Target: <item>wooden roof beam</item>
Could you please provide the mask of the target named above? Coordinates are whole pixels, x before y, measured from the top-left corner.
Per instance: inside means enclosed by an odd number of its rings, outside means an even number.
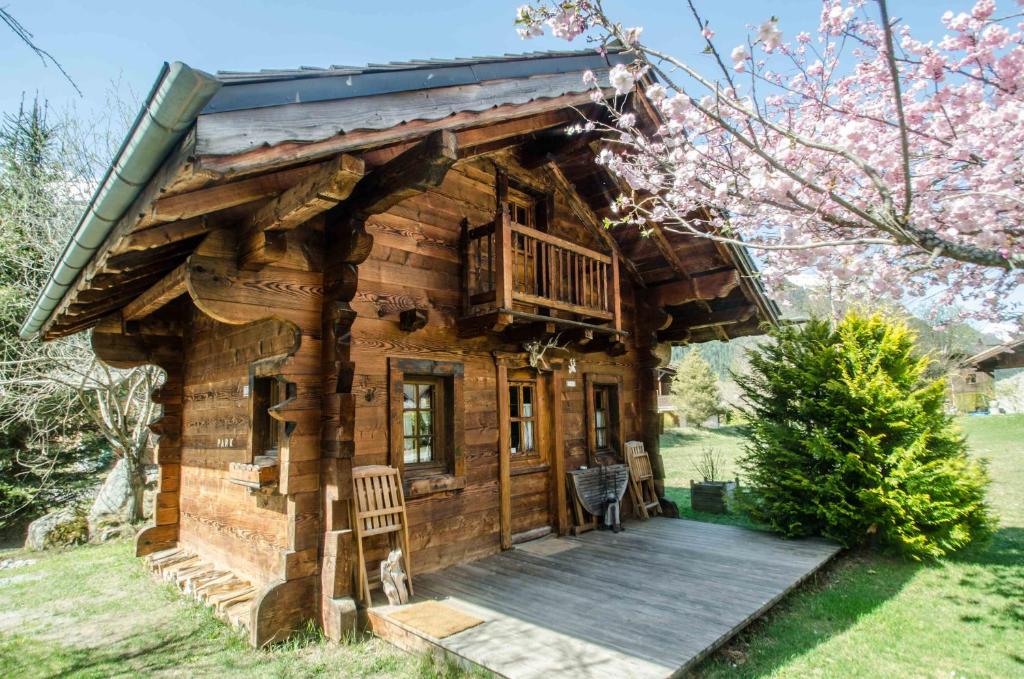
[[[208,231],[207,221],[205,216],[193,218],[162,224],[130,233],[121,244],[117,245],[112,251],[113,254],[122,254],[128,252],[148,250],[169,245],[204,234]]]
[[[634,285],[641,289],[646,288],[646,284],[635,264],[629,259],[625,257],[618,243],[603,225],[602,221],[587,204],[581,200],[573,185],[556,163],[550,163],[542,168],[544,172],[569,205],[574,214],[603,242],[607,245],[613,254],[619,259]]]
[[[677,316],[670,327],[658,333],[659,341],[681,341],[689,338],[692,332],[707,329],[715,329],[721,326],[728,326],[743,323],[753,318],[757,311],[757,307],[753,305],[745,305],[726,309],[713,311],[706,313]]]
[[[244,228],[243,235],[240,241],[239,264],[242,269],[256,269],[279,260],[284,256],[286,248],[284,233],[297,227],[317,215],[328,210],[347,198],[364,174],[363,160],[347,154],[340,154],[257,210],[253,214]]]
[[[122,316],[125,321],[134,321],[149,315],[186,292],[186,281],[188,269],[188,261],[186,260],[172,271],[125,306],[122,312]]]
[[[178,221],[241,205],[261,199],[275,196],[289,189],[309,176],[318,172],[324,163],[295,167],[207,188],[160,198],[143,214],[134,230],[160,223]]]
[[[458,145],[456,136],[452,131],[442,130],[429,134],[413,146],[367,175],[356,185],[348,199],[339,205],[338,209],[346,216],[357,221],[365,221],[368,217],[385,212],[395,205],[404,200],[439,185],[450,168],[458,158]]]
[[[734,269],[721,271],[694,277],[688,280],[680,280],[650,288],[653,303],[658,306],[676,306],[695,301],[707,301],[718,298],[724,297],[734,290],[740,283],[739,273]]]

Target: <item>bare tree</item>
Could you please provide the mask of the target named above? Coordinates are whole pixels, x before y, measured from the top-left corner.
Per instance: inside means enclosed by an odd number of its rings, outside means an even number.
[[[56,58],[46,50],[38,46],[34,41],[34,35],[29,31],[12,15],[4,8],[0,6],[0,20],[9,27],[14,34],[38,56],[45,66],[48,62],[53,64],[78,93],[81,97],[82,92],[74,81]]]
[[[31,444],[14,451],[19,467],[34,469],[41,485],[62,454],[61,446],[75,431],[91,426],[100,432],[117,458],[125,460],[134,489],[134,517],[138,519],[144,478],[142,465],[149,438],[148,425],[156,412],[149,393],[161,382],[161,371],[153,366],[121,371],[102,364],[94,354],[85,333],[47,343],[22,340],[16,332],[72,231],[100,174],[108,151],[104,142],[117,136],[101,132],[104,126],[87,126],[68,114],[52,124],[46,107],[37,102],[6,117],[0,130],[0,324],[4,325],[0,338],[0,428],[7,430],[16,426],[28,430]]]

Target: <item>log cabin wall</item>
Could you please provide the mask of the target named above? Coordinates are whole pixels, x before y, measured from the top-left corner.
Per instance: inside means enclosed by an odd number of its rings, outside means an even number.
[[[566,201],[538,173],[523,169],[509,153],[457,162],[439,186],[368,219],[365,230],[375,239],[371,254],[358,270],[359,284],[352,306],[358,315],[352,327],[353,393],[355,397],[354,465],[389,464],[388,373],[389,357],[461,362],[464,368],[464,398],[461,404],[465,436],[465,487],[409,498],[409,514],[414,571],[426,572],[499,551],[498,426],[495,352],[522,350],[520,345],[492,336],[467,339],[458,337],[456,325],[460,312],[460,232],[463,218],[473,225],[492,221],[495,211],[495,163],[507,170],[511,178],[540,192],[554,193],[554,217],[548,231],[598,251],[607,249],[575,219]],[[640,437],[637,372],[640,359],[630,336],[627,353],[613,358],[602,352],[577,355],[577,375],[569,376],[562,368],[563,392],[559,405],[564,414],[564,445],[567,471],[588,463],[585,376],[589,374],[619,380],[623,416],[621,436],[626,440]],[[526,530],[544,519],[527,513],[537,511],[538,497],[552,497],[551,474],[544,468],[534,470],[512,468],[512,532]],[[412,332],[401,331],[398,315],[409,308],[427,312],[427,326]],[[623,280],[623,329],[633,334],[634,297],[628,281]],[[566,386],[565,378],[575,379],[575,386]]]
[[[249,448],[252,429],[249,387],[251,366],[257,361],[272,357],[287,349],[292,340],[289,333],[282,336],[279,322],[271,320],[241,326],[219,323],[194,308],[185,340],[183,427],[180,493],[180,544],[258,583],[267,583],[278,577],[281,554],[287,549],[288,519],[284,496],[253,493],[249,488],[230,481],[229,464],[251,462]]]

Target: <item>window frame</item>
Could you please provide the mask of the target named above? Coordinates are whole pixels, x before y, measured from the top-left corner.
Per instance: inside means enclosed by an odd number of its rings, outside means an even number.
[[[461,362],[441,361],[388,357],[389,393],[388,463],[399,470],[408,492],[412,495],[455,489],[464,484],[465,471],[464,448],[463,397],[464,368]],[[407,464],[404,460],[405,431],[404,426],[404,388],[406,381],[423,383],[430,380],[441,389],[435,396],[435,413],[432,424],[434,429],[433,462]]]
[[[509,423],[509,447],[510,455],[513,460],[521,460],[541,457],[540,432],[538,422],[539,403],[538,380],[533,378],[508,378],[509,398],[509,410],[507,414]],[[521,443],[523,439],[523,423],[530,423],[532,427],[532,447],[525,450],[513,451],[511,443],[512,432],[519,424],[520,438]],[[531,414],[527,416],[523,415],[523,388],[529,388],[531,392]],[[513,404],[512,395],[512,389],[516,389],[518,394],[519,416],[512,416],[511,409]]]
[[[258,361],[250,366],[248,380],[246,387],[249,411],[247,455],[250,464],[276,464],[280,459],[294,425],[275,418],[270,414],[270,410],[281,405],[295,397],[295,386],[288,382],[269,365]]]
[[[415,375],[404,372],[403,379],[402,410],[402,454],[403,466],[411,466],[428,473],[433,466],[440,472],[447,468],[450,451],[447,440],[448,436],[448,417],[450,409],[450,398],[444,378],[432,375]],[[412,463],[405,461],[405,441],[411,437],[405,432],[405,414],[411,412],[424,412],[424,409],[419,407],[419,395],[418,391],[416,407],[411,410],[405,407],[404,389],[410,384],[431,386],[434,390],[431,397],[430,416],[431,420],[429,438],[431,442],[431,460]],[[411,438],[422,440],[425,436],[417,432]],[[417,457],[419,457],[419,445],[417,445]]]
[[[584,373],[585,386],[586,426],[588,461],[590,465],[598,464],[598,458],[612,456],[622,459],[624,447],[624,422],[625,418],[623,381],[621,376],[604,374]],[[599,449],[597,444],[595,393],[599,389],[608,393],[610,402],[606,408],[610,417],[607,425],[608,433],[608,445]]]

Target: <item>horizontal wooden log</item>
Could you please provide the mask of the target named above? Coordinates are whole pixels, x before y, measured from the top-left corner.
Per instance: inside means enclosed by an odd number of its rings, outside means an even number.
[[[385,212],[393,206],[406,199],[438,185],[458,158],[456,135],[449,131],[439,131],[430,134],[414,146],[372,172],[356,185],[349,198],[340,208],[341,214],[358,222],[365,221],[368,217]]]
[[[146,317],[166,304],[186,292],[186,277],[188,266],[187,261],[178,266],[163,278],[124,307],[122,314],[124,321],[132,321]]]
[[[331,208],[348,197],[364,174],[363,160],[347,154],[342,154],[323,164],[314,172],[254,213],[249,227],[254,230],[290,230],[307,221],[314,216]]]
[[[650,289],[651,296],[650,300],[654,305],[659,307],[680,305],[695,301],[707,301],[724,297],[733,291],[739,284],[739,273],[734,269],[693,277],[657,286]]]

